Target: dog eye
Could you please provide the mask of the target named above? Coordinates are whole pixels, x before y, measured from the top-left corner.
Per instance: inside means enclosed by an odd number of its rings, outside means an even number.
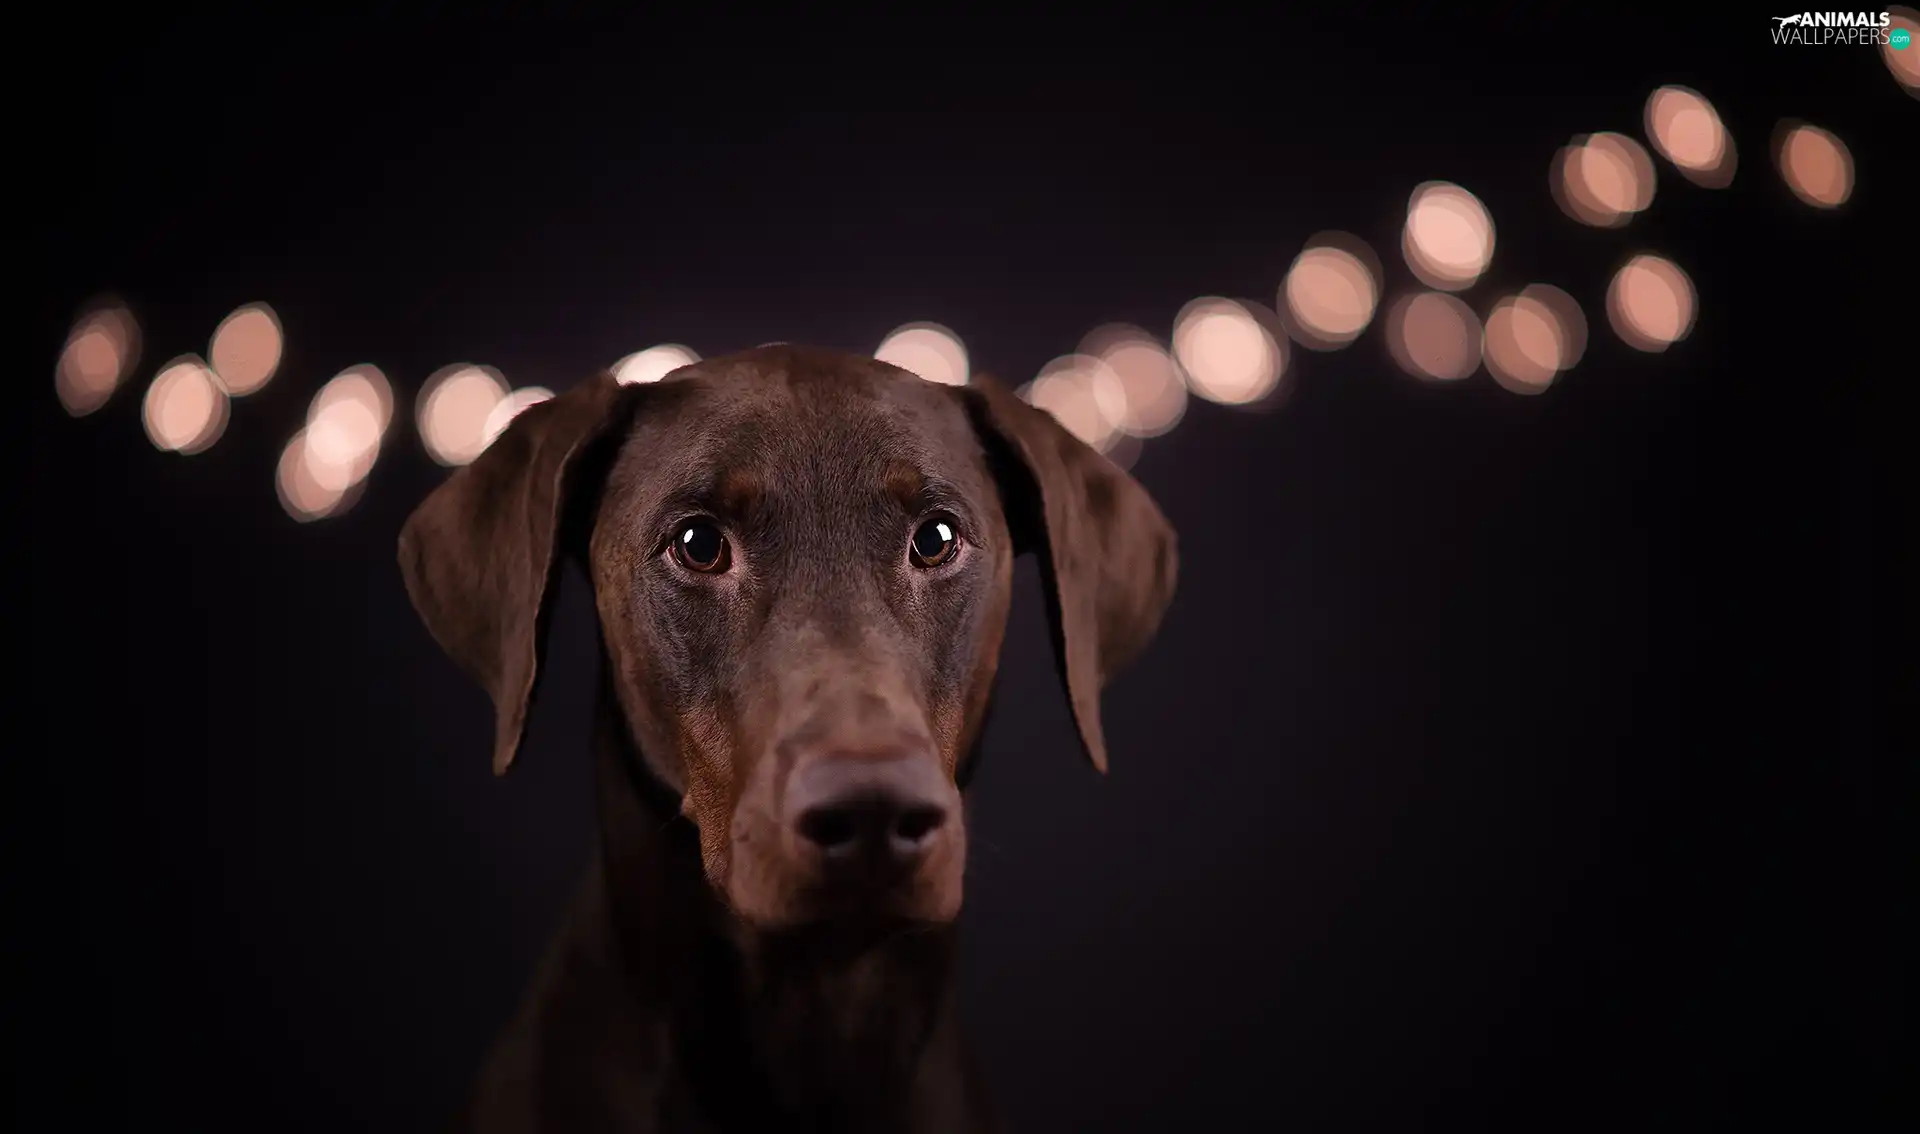
[[[937,567],[950,560],[958,547],[957,531],[952,521],[944,518],[937,518],[923,523],[915,532],[910,545],[910,560],[914,566],[925,569]]]
[[[729,564],[729,546],[725,537],[712,522],[704,520],[694,520],[681,525],[671,543],[671,553],[676,562],[687,569],[701,573],[721,573]]]

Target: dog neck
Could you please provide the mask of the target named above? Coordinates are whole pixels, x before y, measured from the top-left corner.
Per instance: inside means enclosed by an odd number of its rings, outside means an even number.
[[[611,697],[603,697],[597,717],[601,860],[596,875],[610,948],[640,1016],[660,1023],[641,1057],[671,1065],[656,1070],[678,1079],[688,1107],[717,1129],[803,1128],[848,1131],[909,1129],[908,1117],[971,1073],[958,1044],[954,989],[955,933],[951,927],[886,933],[805,931],[773,936],[745,926],[717,895],[703,872],[697,830],[679,811],[679,799],[650,773]]]

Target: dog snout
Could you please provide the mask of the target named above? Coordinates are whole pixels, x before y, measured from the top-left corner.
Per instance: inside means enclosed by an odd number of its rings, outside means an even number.
[[[794,772],[787,793],[786,819],[798,845],[819,858],[827,870],[847,870],[862,866],[878,869],[909,870],[931,855],[955,821],[956,793],[931,752],[924,754],[900,752],[866,753],[831,753],[801,762]]]

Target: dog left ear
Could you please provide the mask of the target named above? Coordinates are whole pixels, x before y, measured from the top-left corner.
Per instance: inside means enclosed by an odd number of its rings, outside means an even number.
[[[489,694],[497,712],[492,764],[497,775],[508,771],[521,742],[544,651],[548,610],[558,577],[563,529],[581,508],[597,463],[586,459],[596,442],[627,420],[643,386],[622,386],[604,372],[558,396],[523,410],[490,446],[431,493],[405,523],[399,539],[399,563],[410,599],[437,644]]]
[[[1067,431],[1051,414],[1029,405],[988,375],[976,375],[971,385],[960,389],[994,465],[1017,552],[1035,551],[1040,563],[1056,659],[1088,758],[1103,773],[1108,767],[1100,709],[1100,692],[1153,638],[1176,589],[1178,560],[1176,534],[1146,490],[1127,473]]]

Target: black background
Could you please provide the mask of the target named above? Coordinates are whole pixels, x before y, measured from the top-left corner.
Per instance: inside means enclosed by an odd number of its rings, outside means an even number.
[[[1912,380],[1920,110],[1866,49],[1774,47],[1761,12],[1696,20],[1597,10],[1511,17],[1368,8],[1174,12],[1125,39],[1102,12],[1036,11],[991,32],[920,10],[773,25],[746,12],[688,26],[400,17],[285,25],[74,12],[16,45],[41,76],[22,92],[31,315],[11,361],[29,431],[26,745],[9,747],[11,929],[17,1101],[31,1129],[421,1129],[448,1114],[516,1000],[589,848],[590,610],[568,581],[529,747],[507,780],[489,775],[487,702],[437,653],[405,602],[391,551],[399,523],[440,475],[410,428],[411,399],[428,372],[468,360],[556,389],[655,341],[716,353],[778,339],[869,350],[896,324],[934,318],[962,335],[977,367],[1019,381],[1111,319],[1166,333],[1183,302],[1210,293],[1268,301],[1303,239],[1329,227],[1359,233],[1387,260],[1389,298],[1415,286],[1396,252],[1407,192],[1429,178],[1461,182],[1488,203],[1501,241],[1473,305],[1538,279],[1570,290],[1593,321],[1587,357],[1542,397],[1513,397],[1486,378],[1429,388],[1393,369],[1377,330],[1339,354],[1297,353],[1284,406],[1266,414],[1199,404],[1135,466],[1182,533],[1184,587],[1158,643],[1106,698],[1114,771],[1104,781],[1078,760],[1025,563],[977,805],[966,927],[966,1010],[1013,1130],[1750,1128],[1764,1118],[1835,1131],[1889,1125],[1905,976],[1894,815],[1912,811],[1889,773],[1893,543],[1896,400]],[[1699,190],[1662,165],[1654,206],[1623,231],[1582,229],[1551,205],[1547,161],[1576,132],[1640,129],[1647,93],[1670,81],[1705,92],[1732,127],[1742,163],[1732,188]],[[234,306],[269,301],[288,331],[282,370],[202,456],[160,454],[141,435],[138,394],[157,362],[194,350]],[[360,361],[394,377],[402,411],[362,501],[341,518],[296,525],[275,501],[273,466],[319,383]],[[102,291],[126,297],[146,331],[144,367],[106,410],[76,421],[52,397],[50,371],[76,309]],[[1674,257],[1702,297],[1693,335],[1663,355],[1628,350],[1604,323],[1610,271],[1642,249]],[[1820,213],[1793,199],[1770,164],[1767,139],[1785,115],[1824,124],[1852,146],[1859,186],[1845,209]]]

